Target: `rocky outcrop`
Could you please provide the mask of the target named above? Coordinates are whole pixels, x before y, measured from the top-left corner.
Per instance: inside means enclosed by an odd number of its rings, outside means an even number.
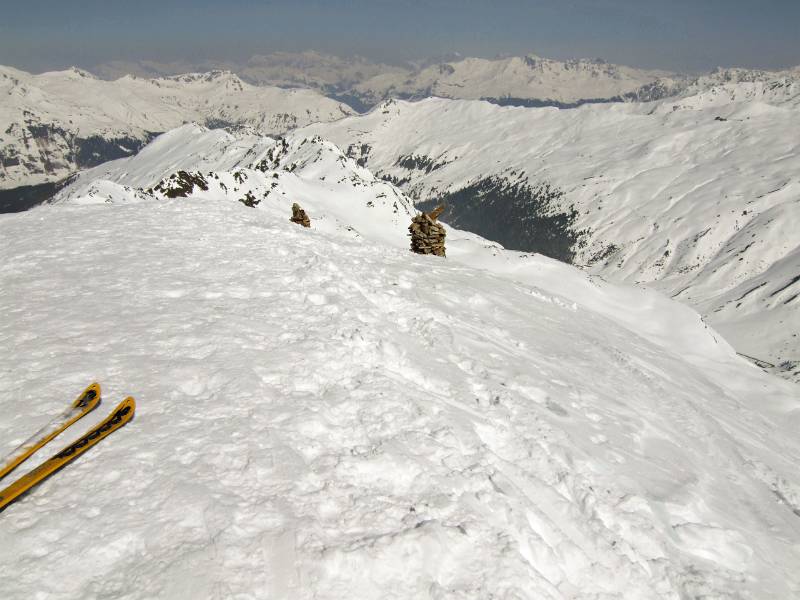
[[[172,198],[187,197],[194,191],[195,187],[203,191],[208,191],[208,183],[202,173],[196,172],[189,172],[181,170],[160,181],[150,192],[162,195],[167,198]]]

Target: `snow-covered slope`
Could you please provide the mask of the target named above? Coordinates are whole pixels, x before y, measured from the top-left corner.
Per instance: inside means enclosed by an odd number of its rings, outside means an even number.
[[[163,136],[138,155],[85,173],[52,205],[0,218],[0,310],[0,454],[12,447],[94,378],[102,382],[107,406],[128,392],[138,398],[137,420],[1,514],[0,572],[4,598],[381,598],[790,598],[800,593],[800,447],[797,390],[746,363],[690,309],[649,290],[616,286],[542,256],[509,252],[471,234],[448,230],[448,258],[418,257],[407,252],[407,206],[401,196],[321,139],[250,139],[190,126]],[[313,218],[311,230],[288,222],[290,202],[300,201]],[[186,198],[164,198],[181,185],[167,173],[185,168],[193,187]],[[261,200],[252,209],[235,200],[247,190]]]
[[[78,69],[34,75],[6,67],[0,68],[0,189],[35,184],[63,178],[76,170],[135,153],[156,133],[163,132],[192,121],[203,122],[215,127],[249,127],[262,134],[278,134],[312,122],[335,120],[353,112],[350,108],[309,90],[285,90],[276,88],[251,86],[229,72],[216,72],[155,79],[143,79],[127,76],[114,81],[104,81]]]
[[[774,71],[734,68],[718,68],[708,73],[697,76],[662,76],[634,91],[623,95],[623,100],[647,102],[673,97],[689,98],[700,95],[706,92],[719,93],[723,87],[728,86],[728,95],[731,100],[740,100],[758,95],[762,87],[736,84],[780,84],[800,81],[800,66],[785,70]]]
[[[511,184],[550,183],[565,195],[551,210],[577,209],[572,230],[586,245],[575,245],[575,262],[616,281],[645,282],[695,306],[742,352],[778,365],[800,377],[800,251],[797,234],[800,218],[800,83],[788,77],[766,82],[727,83],[691,97],[646,104],[589,105],[575,110],[504,108],[487,103],[431,99],[415,103],[389,101],[367,115],[345,119],[332,125],[310,125],[297,135],[320,135],[335,142],[380,176],[393,180],[417,200],[433,199],[496,178]],[[479,215],[476,232],[497,224],[497,206]]]
[[[317,137],[284,139],[276,139],[248,134],[234,134],[190,124],[161,135],[136,156],[107,163],[80,173],[70,185],[56,195],[52,202],[56,204],[67,203],[90,204],[112,202],[129,202],[189,196],[217,201],[224,199],[253,207],[263,203],[282,208],[290,216],[292,203],[297,202],[310,211],[317,228],[333,231],[344,230],[348,236],[358,237],[376,221],[384,227],[392,223],[389,237],[404,236],[410,217],[414,212],[411,202],[393,187],[345,156],[338,147]],[[372,237],[382,237],[380,226]]]

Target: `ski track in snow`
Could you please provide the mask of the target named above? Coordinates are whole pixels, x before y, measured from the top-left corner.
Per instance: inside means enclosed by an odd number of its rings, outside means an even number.
[[[283,214],[212,201],[45,207],[0,219],[0,283],[0,454],[14,446],[94,379],[103,384],[103,406],[43,451],[46,455],[98,420],[126,393],[138,399],[136,420],[0,514],[0,573],[4,598],[435,598],[791,598],[800,594],[797,404],[790,384],[771,379],[726,351],[695,363],[554,290],[571,268],[542,259],[536,288],[518,274],[494,275],[459,260],[459,232],[452,232],[455,259],[426,258],[360,238],[293,226]],[[693,325],[700,347],[709,334]]]

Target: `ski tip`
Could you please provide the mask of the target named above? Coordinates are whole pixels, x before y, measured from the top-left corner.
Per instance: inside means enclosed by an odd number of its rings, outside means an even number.
[[[115,410],[115,414],[120,415],[125,422],[130,421],[133,417],[135,413],[136,405],[135,399],[133,397],[129,396],[120,403]]]
[[[100,403],[101,393],[100,383],[94,382],[88,386],[76,400],[73,404],[75,408],[93,405],[95,406]]]

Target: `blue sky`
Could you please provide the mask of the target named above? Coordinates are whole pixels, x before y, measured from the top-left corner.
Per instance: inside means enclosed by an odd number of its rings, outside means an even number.
[[[301,0],[289,1],[129,0],[0,0],[0,63],[34,71],[76,65],[87,68],[111,60],[245,60],[252,54],[312,49],[342,55],[358,54],[382,61],[396,62],[456,52],[474,56],[533,53],[552,58],[597,57],[621,64],[689,71],[707,70],[716,66],[779,68],[800,64],[800,0],[496,0],[492,2],[473,0]]]

